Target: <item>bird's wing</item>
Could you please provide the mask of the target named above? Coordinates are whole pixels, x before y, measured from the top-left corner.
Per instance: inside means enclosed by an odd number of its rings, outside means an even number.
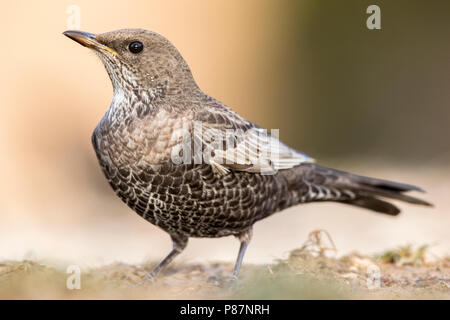
[[[248,121],[229,109],[222,109],[216,110],[208,110],[208,116],[198,118],[196,125],[201,127],[201,129],[194,130],[194,138],[196,143],[201,143],[203,152],[203,159],[214,167],[215,171],[221,174],[225,174],[230,170],[234,170],[265,174],[271,174],[275,173],[279,170],[289,169],[303,163],[313,163],[314,159],[287,146],[281,142],[273,131],[269,132],[267,130],[260,128]]]

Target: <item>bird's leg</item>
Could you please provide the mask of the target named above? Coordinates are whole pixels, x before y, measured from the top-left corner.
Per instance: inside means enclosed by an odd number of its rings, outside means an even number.
[[[158,274],[166,268],[174,258],[178,255],[184,250],[187,245],[188,241],[187,237],[175,235],[170,235],[173,243],[173,247],[167,256],[163,259],[149,272],[145,275],[144,280],[154,280]]]
[[[252,235],[252,229],[248,229],[248,230],[244,232],[237,236],[240,242],[240,247],[233,273],[231,279],[231,281],[237,281],[239,274],[244,255],[247,247],[251,239]]]

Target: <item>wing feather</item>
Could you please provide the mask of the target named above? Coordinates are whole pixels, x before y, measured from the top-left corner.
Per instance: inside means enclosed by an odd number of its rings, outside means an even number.
[[[204,154],[210,155],[207,161],[212,164],[216,171],[225,174],[231,169],[234,170],[265,174],[273,174],[280,170],[285,170],[294,167],[303,163],[315,163],[314,159],[283,144],[273,132],[269,132],[244,119],[229,109],[220,109],[220,116],[215,117],[211,115],[211,109],[206,121],[201,121],[202,129],[195,137],[196,140],[202,142]],[[214,119],[220,119],[220,122],[214,121]]]

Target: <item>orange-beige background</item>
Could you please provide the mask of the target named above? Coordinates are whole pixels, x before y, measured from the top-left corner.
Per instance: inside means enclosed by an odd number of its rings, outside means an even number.
[[[449,254],[450,248],[450,26],[449,1],[332,1],[318,0],[288,1],[236,0],[230,1],[188,0],[168,1],[84,1],[80,0],[2,1],[0,67],[0,259],[38,258],[91,264],[115,261],[135,262],[162,257],[171,246],[168,236],[133,213],[110,190],[99,169],[90,142],[91,133],[112,99],[112,87],[101,63],[90,51],[61,35],[67,29],[68,7],[76,4],[81,10],[81,30],[97,33],[128,27],[139,27],[159,32],[171,40],[187,60],[201,88],[262,127],[280,129],[280,136],[286,143],[318,159],[321,164],[419,185],[428,191],[423,197],[437,205],[431,209],[400,204],[404,214],[396,218],[381,216],[366,211],[337,204],[313,204],[295,207],[257,223],[253,241],[246,255],[246,262],[266,262],[285,255],[288,251],[301,245],[313,229],[325,229],[330,232],[341,254],[354,250],[369,254],[403,244],[431,244],[435,255]],[[232,238],[219,239],[193,240],[178,261],[234,260],[239,244]],[[382,29],[371,31],[366,28],[366,7],[377,3],[381,8]]]

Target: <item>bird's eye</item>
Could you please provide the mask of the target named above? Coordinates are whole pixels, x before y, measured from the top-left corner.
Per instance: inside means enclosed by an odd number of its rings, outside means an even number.
[[[144,47],[143,43],[139,41],[134,41],[130,43],[128,49],[129,47],[130,52],[136,54],[142,51]]]

